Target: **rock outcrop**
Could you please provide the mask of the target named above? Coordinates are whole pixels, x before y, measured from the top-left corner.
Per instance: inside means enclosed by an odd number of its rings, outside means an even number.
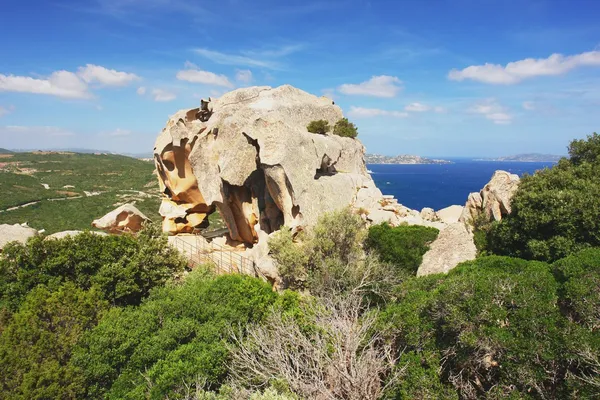
[[[467,226],[467,229],[471,230],[473,221],[475,220],[483,213],[487,221],[500,221],[503,217],[511,212],[511,201],[518,187],[520,180],[519,176],[502,170],[497,170],[490,180],[479,193],[470,193],[463,212],[459,220]]]
[[[0,249],[4,248],[7,243],[15,241],[25,244],[29,238],[35,236],[38,232],[38,231],[25,225],[16,224],[12,225],[6,224],[0,224]]]
[[[287,85],[276,88],[264,87],[243,88],[227,93],[218,99],[202,101],[201,107],[179,111],[171,117],[156,141],[154,155],[161,190],[165,196],[159,212],[163,217],[163,230],[172,234],[191,232],[206,225],[208,214],[218,211],[225,222],[231,239],[251,245],[259,242],[260,232],[270,234],[283,226],[309,226],[315,223],[321,214],[347,206],[372,210],[379,209],[382,195],[366,171],[363,145],[357,140],[328,134],[324,135],[309,133],[306,128],[311,121],[325,119],[331,126],[343,117],[341,109],[328,98],[314,96]]]
[[[462,262],[475,259],[477,252],[472,235],[461,222],[456,222],[441,230],[437,239],[431,245],[429,250],[424,254],[422,262],[417,272],[417,276],[420,276],[439,273],[446,273]]]
[[[144,222],[151,220],[140,212],[136,207],[131,204],[125,204],[110,212],[101,218],[97,219],[92,222],[92,226],[105,231],[109,233],[118,234],[126,232],[138,232],[142,227]]]

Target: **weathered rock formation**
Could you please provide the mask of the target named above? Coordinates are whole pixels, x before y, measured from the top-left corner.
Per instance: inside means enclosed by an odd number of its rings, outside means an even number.
[[[110,212],[101,218],[97,219],[92,222],[92,226],[110,233],[117,234],[127,232],[138,232],[142,227],[143,223],[150,220],[134,206],[130,204],[125,204]]]
[[[463,212],[460,219],[467,227],[471,231],[473,223],[483,212],[487,221],[500,221],[503,217],[511,212],[511,201],[518,187],[520,180],[519,176],[502,170],[497,170],[490,180],[479,193],[470,193]]]
[[[172,234],[191,232],[206,225],[208,215],[218,210],[227,225],[231,239],[250,245],[259,242],[260,232],[268,234],[277,230],[284,224],[291,227],[313,225],[321,214],[350,205],[357,208],[372,209],[378,208],[382,195],[366,171],[363,145],[357,140],[328,134],[324,135],[309,133],[306,128],[311,121],[325,119],[331,126],[343,117],[341,109],[329,99],[317,97],[287,85],[276,88],[252,87],[232,91],[215,100],[202,101],[200,108],[181,110],[171,117],[156,141],[154,155],[161,190],[165,196],[159,212],[163,217],[163,230]]]
[[[441,230],[437,239],[431,245],[429,250],[424,254],[422,262],[417,272],[417,276],[439,273],[446,273],[462,262],[475,259],[477,252],[473,239],[472,233],[468,232],[464,225],[460,222],[456,222]]]
[[[4,224],[0,224],[0,249],[2,249],[7,243],[15,241],[25,244],[29,238],[35,236],[38,232],[38,231],[25,225],[13,224],[15,225]]]

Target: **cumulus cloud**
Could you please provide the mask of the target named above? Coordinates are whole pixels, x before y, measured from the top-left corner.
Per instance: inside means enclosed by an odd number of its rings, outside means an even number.
[[[62,70],[54,72],[46,79],[41,79],[23,76],[7,75],[0,74],[0,91],[30,93],[52,95],[65,98],[77,98],[82,99],[91,98],[92,96],[88,89],[88,85],[75,74],[71,72]]]
[[[373,108],[367,108],[351,106],[348,114],[353,117],[358,118],[368,118],[385,116],[389,117],[402,118],[406,117],[410,114],[400,111],[395,111],[385,110]]]
[[[495,99],[487,99],[483,101],[474,105],[468,109],[469,112],[482,115],[489,120],[497,124],[511,124],[513,116],[509,114],[505,107],[501,106]]]
[[[425,112],[431,110],[431,107],[421,103],[415,102],[410,104],[405,107],[405,110],[411,112]]]
[[[136,93],[141,96],[145,95],[146,91],[146,87],[142,87],[144,86],[140,87],[136,90]]]
[[[395,97],[402,89],[402,82],[399,78],[392,76],[383,75],[379,76],[373,76],[370,80],[357,84],[344,84],[338,87],[338,91],[347,95],[358,95],[378,97],[388,98]]]
[[[461,81],[468,79],[490,84],[514,84],[533,77],[562,75],[576,68],[586,66],[600,66],[600,51],[591,51],[569,56],[565,56],[560,54],[553,54],[547,58],[535,59],[529,58],[509,63],[504,66],[497,64],[474,65],[461,70],[452,69],[449,73],[447,78],[457,81]]]
[[[176,95],[175,94],[162,89],[153,89],[152,92],[153,97],[155,101],[160,102],[167,102],[176,99]]]
[[[247,84],[253,81],[253,75],[251,71],[249,70],[237,70],[236,75],[235,77],[236,81],[241,82]]]
[[[13,92],[29,93],[51,95],[64,98],[81,99],[87,99],[93,97],[89,89],[88,83],[99,83],[106,86],[123,86],[134,80],[140,79],[137,75],[108,69],[101,66],[89,64],[84,67],[80,67],[76,73],[64,70],[56,71],[45,78],[34,78],[25,76],[7,75],[0,74],[0,91]]]
[[[224,75],[219,75],[212,72],[202,70],[198,69],[198,67],[191,63],[187,62],[185,65],[186,69],[178,71],[175,77],[179,80],[186,81],[194,83],[200,83],[210,85],[221,86],[230,88],[234,87],[230,80]]]
[[[106,67],[90,64],[88,64],[84,67],[79,67],[77,74],[82,80],[88,83],[92,83],[96,82],[108,86],[124,86],[132,82],[140,79],[136,74],[123,72],[105,68]]]

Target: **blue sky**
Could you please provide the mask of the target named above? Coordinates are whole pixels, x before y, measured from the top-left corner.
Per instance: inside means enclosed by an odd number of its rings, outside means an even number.
[[[291,84],[312,93],[331,96],[359,128],[359,137],[371,153],[441,156],[496,156],[528,152],[564,154],[569,141],[600,130],[600,2],[589,0],[529,0],[275,1],[105,0],[23,1],[3,0],[0,9],[0,147],[27,149],[73,147],[136,153],[150,153],[156,136],[170,115],[179,109],[196,107],[201,97],[215,96],[241,86]]]

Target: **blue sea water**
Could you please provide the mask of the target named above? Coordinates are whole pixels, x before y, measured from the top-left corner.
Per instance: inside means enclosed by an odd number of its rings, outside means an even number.
[[[525,173],[532,173],[536,170],[551,167],[555,163],[547,162],[508,162],[478,161],[458,159],[451,164],[396,165],[388,164],[368,164],[368,169],[372,171],[371,175],[377,185],[384,194],[393,195],[402,204],[410,208],[420,210],[424,207],[430,207],[436,210],[455,204],[462,205],[466,202],[469,193],[479,191],[488,182],[496,170],[504,170],[521,176]]]

